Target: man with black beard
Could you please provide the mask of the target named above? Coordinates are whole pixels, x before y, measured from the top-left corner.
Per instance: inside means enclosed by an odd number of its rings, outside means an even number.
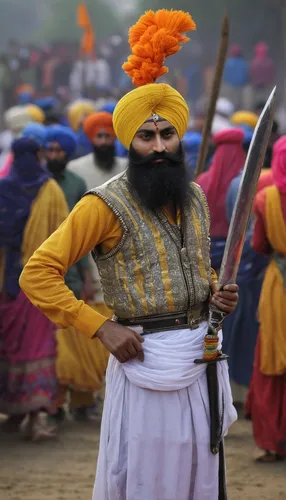
[[[216,485],[217,463],[209,451],[208,432],[207,392],[204,369],[198,370],[193,360],[201,355],[207,324],[209,294],[213,291],[212,302],[229,314],[235,309],[237,298],[237,285],[228,285],[223,292],[215,292],[215,276],[210,267],[208,234],[209,222],[205,199],[198,185],[188,183],[182,148],[178,133],[170,121],[155,116],[145,121],[135,134],[131,144],[127,172],[115,177],[102,186],[91,190],[76,206],[66,221],[29,261],[22,276],[21,285],[31,301],[36,303],[53,321],[66,327],[72,325],[95,341],[100,341],[112,355],[107,373],[107,390],[109,395],[103,416],[102,441],[94,498],[111,499],[106,493],[108,486],[119,495],[120,500],[132,499],[140,477],[140,466],[151,473],[149,462],[166,481],[162,460],[167,460],[169,447],[174,446],[175,464],[183,458],[191,462],[193,440],[198,440],[201,457],[209,474],[201,472],[199,485],[205,476]],[[67,292],[62,277],[67,268],[89,251],[93,251],[93,256],[98,266],[106,304],[117,315],[112,322]],[[132,495],[125,496],[126,483],[118,484],[108,473],[105,464],[110,461],[118,469],[125,467],[126,479],[132,490]],[[235,418],[230,392],[225,390],[226,428]],[[153,496],[149,482],[143,479],[144,491],[140,499],[152,498],[161,499],[160,492]],[[130,473],[125,459],[126,445],[137,472]],[[227,369],[225,365],[221,374],[220,384],[226,383]],[[182,432],[190,446],[185,449],[181,438]],[[193,411],[196,416],[195,428],[191,415]],[[174,494],[171,498],[190,498]],[[174,475],[170,463],[168,475]],[[155,454],[154,441],[159,446]],[[182,420],[181,412],[187,412]],[[157,458],[154,463],[153,452]],[[199,495],[191,498],[201,499]]]
[[[70,162],[68,166],[68,170],[75,173],[83,178],[89,190],[104,183],[114,176],[124,171],[127,167],[127,158],[120,158],[115,156],[115,141],[116,137],[114,131],[112,121],[112,114],[105,112],[95,112],[88,116],[83,123],[83,131],[93,145],[94,151],[90,154]]]
[[[94,341],[99,340],[111,354],[106,375],[106,395],[101,432],[101,441],[93,500],[147,500],[179,499],[206,500],[225,499],[223,481],[219,481],[219,458],[210,452],[210,416],[205,364],[197,365],[194,360],[206,355],[216,357],[220,349],[221,338],[217,337],[210,350],[207,340],[209,300],[227,314],[235,309],[238,298],[237,285],[226,285],[222,291],[216,291],[216,274],[211,270],[209,248],[209,215],[205,197],[199,186],[187,182],[181,141],[188,127],[189,111],[186,102],[178,92],[167,84],[151,83],[167,71],[161,65],[167,56],[179,50],[179,44],[187,40],[181,33],[195,28],[189,13],[163,10],[158,12],[148,11],[130,31],[130,44],[134,52],[124,67],[138,87],[120,99],[113,113],[114,130],[119,140],[129,151],[129,166],[126,172],[89,191],[77,205],[64,223],[40,248],[29,261],[22,274],[20,284],[32,302],[57,324],[73,325]],[[115,314],[112,322],[71,295],[65,286],[63,276],[66,269],[90,250],[97,264],[106,304]],[[223,404],[223,436],[236,417],[229,384],[227,363],[223,360],[218,366],[218,386]]]

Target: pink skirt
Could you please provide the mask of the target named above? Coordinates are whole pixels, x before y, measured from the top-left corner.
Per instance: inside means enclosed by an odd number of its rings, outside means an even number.
[[[44,410],[50,412],[54,411],[58,388],[56,373],[56,346],[55,327],[27,298],[21,290],[15,300],[1,296],[0,309],[0,413],[11,415],[24,414],[35,411]]]

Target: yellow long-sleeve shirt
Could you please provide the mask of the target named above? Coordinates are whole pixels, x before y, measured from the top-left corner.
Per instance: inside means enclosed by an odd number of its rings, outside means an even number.
[[[95,195],[87,195],[78,203],[68,217],[61,225],[40,247],[29,260],[20,277],[20,286],[33,304],[38,307],[55,323],[62,329],[72,325],[79,331],[91,338],[107,319],[81,300],[77,300],[74,295],[65,284],[64,277],[68,268],[79,260],[96,246],[101,245],[104,252],[111,250],[120,242],[123,231],[119,220],[105,202]]]
[[[38,307],[55,323],[61,328],[72,326],[89,337],[93,336],[107,319],[81,300],[77,300],[74,295],[64,283],[64,277],[69,267],[79,260],[96,246],[102,244],[104,250],[110,250],[118,244],[122,236],[122,229],[119,221],[109,207],[99,198],[93,195],[88,195],[81,200],[62,224],[41,246],[34,254],[25,267],[20,278],[20,286],[34,305]]]

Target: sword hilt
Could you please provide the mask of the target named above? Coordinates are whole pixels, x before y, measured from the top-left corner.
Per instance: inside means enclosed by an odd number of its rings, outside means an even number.
[[[205,336],[204,341],[204,352],[203,359],[207,361],[215,360],[220,357],[221,353],[218,349],[219,339],[218,333],[221,329],[223,321],[226,317],[226,313],[222,312],[215,306],[212,303],[210,306],[210,313],[208,330]]]
[[[223,321],[227,315],[228,314],[220,310],[215,306],[212,303],[209,308],[210,313],[209,320],[208,335],[217,335],[220,330],[221,330]]]

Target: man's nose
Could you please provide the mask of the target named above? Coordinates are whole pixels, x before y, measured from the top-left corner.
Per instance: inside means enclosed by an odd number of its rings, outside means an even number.
[[[161,153],[166,150],[164,142],[161,137],[160,134],[156,134],[154,141],[153,147],[153,151],[156,152]]]

